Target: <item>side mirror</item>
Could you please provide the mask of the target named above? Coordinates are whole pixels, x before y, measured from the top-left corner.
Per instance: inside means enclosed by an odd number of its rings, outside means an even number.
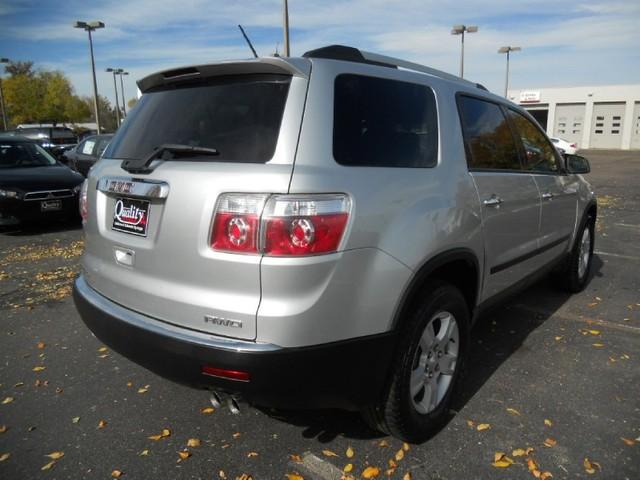
[[[577,155],[566,154],[565,157],[566,168],[568,173],[577,174],[585,174],[590,172],[590,166],[589,161],[585,158],[581,156]]]

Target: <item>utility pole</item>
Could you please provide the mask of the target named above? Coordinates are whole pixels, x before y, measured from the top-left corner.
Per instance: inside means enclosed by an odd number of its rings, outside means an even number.
[[[290,57],[290,52],[289,29],[288,5],[288,0],[284,0],[283,7],[283,18],[284,40],[284,57]]]
[[[452,35],[461,35],[461,49],[460,72],[460,77],[464,79],[464,40],[465,32],[470,33],[474,33],[478,31],[478,26],[454,25],[451,32]]]
[[[521,47],[504,46],[506,47],[501,47],[498,51],[498,53],[506,53],[506,74],[505,83],[504,96],[506,99],[508,94],[509,76],[510,56],[510,52],[520,51]]]
[[[119,69],[112,68],[108,68],[104,70],[113,74],[113,79],[115,95],[115,102],[116,116],[117,122],[116,127],[119,127],[121,123],[120,110],[120,105],[118,95],[118,91],[116,81],[116,73],[117,75]]]
[[[123,80],[123,75],[129,75],[129,72],[124,71],[123,69],[119,69],[120,80],[121,84],[121,92],[123,111],[123,117],[126,117],[126,105],[124,89]]]
[[[0,107],[2,111],[3,128],[5,131],[8,129],[8,125],[6,111],[6,107],[4,101],[4,96],[2,88],[2,79],[0,76]],[[10,62],[8,58],[1,58],[0,63],[8,63]]]
[[[87,22],[81,21],[76,21],[73,26],[76,28],[81,28],[88,32],[90,51],[90,57],[93,81],[94,99],[94,109],[98,134],[102,133],[101,132],[99,109],[98,91],[95,70],[95,66],[91,31],[105,27],[104,23],[100,21]]]

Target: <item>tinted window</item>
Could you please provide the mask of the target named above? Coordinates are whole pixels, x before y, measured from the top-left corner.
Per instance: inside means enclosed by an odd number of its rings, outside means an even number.
[[[35,143],[19,142],[0,140],[0,169],[5,168],[19,168],[26,167],[49,166],[55,165],[56,161],[41,147]]]
[[[464,136],[467,149],[467,161],[470,169],[486,169],[517,170],[521,169],[517,147],[511,130],[502,110],[498,105],[472,97],[460,96],[458,101]]]
[[[528,119],[522,115],[509,109],[509,114],[514,124],[516,130],[522,142],[525,154],[525,169],[530,171],[543,172],[557,172],[559,169],[555,149],[538,127]]]
[[[274,75],[248,75],[219,78],[185,86],[175,86],[144,94],[111,141],[104,155],[109,158],[132,159],[145,157],[161,144],[178,144],[218,149],[219,155],[205,158],[212,161],[225,161],[251,163],[266,163],[274,154],[291,77]]]
[[[335,82],[333,152],[335,160],[340,164],[353,166],[402,167],[434,167],[437,162],[437,115],[433,92],[425,86],[385,79],[353,75],[339,75]]]

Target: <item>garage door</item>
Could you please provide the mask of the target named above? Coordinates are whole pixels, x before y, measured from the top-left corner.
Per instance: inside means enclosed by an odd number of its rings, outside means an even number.
[[[575,142],[580,146],[584,129],[585,104],[557,104],[555,114],[554,136],[564,139],[572,143]]]
[[[636,102],[635,104],[633,117],[632,122],[632,126],[631,147],[633,149],[640,149],[640,102]]]
[[[624,103],[596,103],[594,105],[592,127],[591,129],[590,148],[616,149],[621,148],[625,105]]]

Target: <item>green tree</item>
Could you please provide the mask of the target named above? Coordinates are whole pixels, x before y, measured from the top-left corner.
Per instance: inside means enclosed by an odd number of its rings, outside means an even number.
[[[111,105],[109,101],[106,97],[99,95],[98,98],[98,106],[102,129],[107,132],[113,132],[117,129],[116,121],[117,123],[115,110]],[[83,101],[90,111],[89,121],[95,122],[95,120],[93,97],[83,97]]]
[[[138,99],[134,97],[134,98],[129,99],[127,103],[128,108],[131,109],[137,104],[138,100]]]
[[[5,72],[12,76],[21,75],[26,75],[30,76],[34,74],[32,68],[34,63],[30,61],[17,61],[8,63],[5,67]]]

